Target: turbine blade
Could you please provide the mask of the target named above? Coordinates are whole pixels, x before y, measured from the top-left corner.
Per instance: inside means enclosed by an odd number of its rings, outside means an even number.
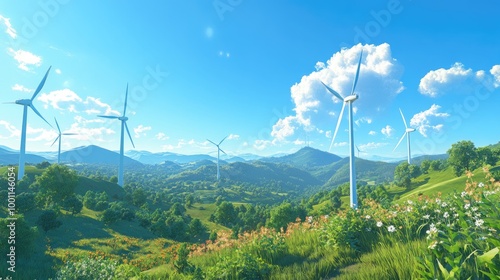
[[[31,103],[29,106],[40,118],[42,118],[50,127],[54,128],[53,127],[39,112]]]
[[[54,117],[55,122],[58,130],[59,134],[61,134],[61,131],[56,118]]]
[[[31,99],[33,101],[37,95],[41,90],[42,89],[47,78],[49,72],[51,68],[51,66],[50,66],[43,78],[42,80],[35,91]]]
[[[346,102],[343,102],[343,104],[340,115],[339,116],[336,128],[330,145],[329,150],[330,151],[332,147],[338,131],[343,115],[344,110],[345,108]]]
[[[355,77],[353,84],[352,91],[351,90],[351,95],[353,95],[358,81],[360,69],[360,65],[361,65],[363,51],[361,51],[360,55],[357,69]]]
[[[225,137],[219,142],[219,146],[220,145],[229,135]]]
[[[407,134],[406,130],[404,134],[403,134],[395,148],[392,150],[395,151],[400,144],[406,135]]]
[[[1,104],[18,104],[15,102],[4,102]]]
[[[74,133],[62,133],[62,135],[78,135],[80,134]]]
[[[59,135],[51,145],[51,147],[54,145],[61,136]]]
[[[127,115],[126,114],[127,103],[128,95],[128,84],[127,82],[126,93],[125,101],[124,105],[123,116]]]
[[[217,144],[212,141],[208,139],[206,140],[208,141],[216,146],[219,146]]]
[[[120,117],[116,116],[110,116],[102,115],[98,115],[98,117],[106,118],[111,119],[117,119]]]
[[[134,148],[135,148],[135,146],[130,133],[126,122],[125,123],[125,127],[130,140]]]
[[[321,82],[328,91],[335,96],[341,100],[344,101],[344,98],[337,92],[331,88],[327,86],[327,85],[322,82]]]
[[[221,149],[219,148],[220,151],[227,155],[227,153]]]
[[[399,109],[404,123],[405,125],[406,130],[408,127],[404,116],[401,109]]]

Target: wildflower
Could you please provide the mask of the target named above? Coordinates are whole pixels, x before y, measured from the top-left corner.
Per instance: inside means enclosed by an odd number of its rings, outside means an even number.
[[[475,221],[475,225],[478,227],[480,227],[484,224],[484,220],[480,219],[479,219]]]
[[[456,212],[454,215],[455,218],[458,218],[459,216],[458,212],[457,214]]]
[[[441,208],[442,206],[443,208],[447,206],[447,204],[448,203],[444,202],[441,204]]]
[[[406,210],[407,212],[411,212],[413,208],[411,206],[407,206]]]
[[[482,188],[483,186],[484,188],[484,183],[480,182],[478,185],[478,187]]]
[[[444,218],[448,218],[449,217],[449,213],[447,212],[446,211],[443,215]]]
[[[472,209],[470,209],[474,212],[476,212],[478,209],[478,207],[472,207]]]
[[[434,249],[435,249],[438,243],[438,241],[435,241],[431,243],[428,247],[428,248],[433,250]]]
[[[413,201],[409,200],[406,202],[410,205],[414,204],[413,203]]]
[[[314,217],[311,216],[307,217],[307,221],[308,223],[312,223],[313,222],[313,218]]]
[[[435,202],[438,204],[442,203],[441,202],[441,199],[440,198],[436,198]]]
[[[426,215],[424,215],[423,218],[425,219],[429,219],[430,217],[430,215],[428,214]]]
[[[376,225],[378,226],[376,227],[382,227],[383,225],[384,224],[380,221],[378,221]]]
[[[366,215],[365,219],[366,218],[368,220],[372,217],[370,215]]]
[[[466,196],[467,194],[464,190],[461,194],[461,196],[462,198]]]
[[[395,232],[396,230],[396,228],[392,225],[391,225],[387,228],[389,232]]]
[[[439,213],[442,211],[439,209],[435,209],[434,212]]]
[[[468,203],[464,205],[464,207],[466,210],[470,208],[470,204]]]

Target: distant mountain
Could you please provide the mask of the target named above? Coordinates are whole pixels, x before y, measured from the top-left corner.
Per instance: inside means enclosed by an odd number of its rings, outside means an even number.
[[[283,163],[288,164],[295,167],[304,169],[309,170],[314,168],[331,164],[338,161],[342,159],[342,158],[336,155],[326,152],[309,147],[305,147],[294,153],[280,157],[276,157],[264,158],[260,161],[278,163]]]
[[[203,160],[211,160],[213,161],[217,159],[208,155],[199,154],[193,155],[185,155],[168,152],[153,153],[148,151],[138,151],[132,150],[130,151],[126,151],[125,155],[144,164],[161,164],[162,162],[169,161],[177,163],[186,163],[195,162]]]
[[[95,164],[114,165],[118,165],[120,156],[119,153],[114,152],[94,145],[80,147],[61,153],[61,163],[76,163]],[[141,163],[124,155],[124,166],[142,166],[142,163]]]
[[[238,157],[242,158],[246,161],[250,161],[257,160],[262,158],[262,156],[257,155],[249,153],[244,153],[246,154],[239,154]]]
[[[376,183],[382,183],[386,181],[392,181],[394,178],[394,170],[398,163],[390,163],[378,161],[372,161],[356,158],[355,165],[356,163],[356,175],[358,180],[369,181],[373,181]],[[326,168],[331,171],[323,174],[323,176],[331,174],[331,176],[325,185],[338,185],[349,181],[350,172],[349,165],[349,158],[345,158],[340,161],[332,164]]]
[[[4,146],[0,147],[0,164],[4,165],[13,164],[18,164],[19,162],[19,151],[16,151]],[[29,163],[36,164],[45,161],[47,161],[47,159],[43,157],[29,153],[28,152],[25,156],[25,162],[29,164]]]

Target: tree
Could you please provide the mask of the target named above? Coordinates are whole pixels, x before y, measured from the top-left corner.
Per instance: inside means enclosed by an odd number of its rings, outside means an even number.
[[[35,194],[33,193],[24,192],[16,196],[16,206],[19,213],[25,213],[35,208]]]
[[[402,187],[409,189],[411,185],[411,183],[412,173],[410,169],[410,165],[406,162],[403,162],[396,167],[394,174],[394,182],[397,186]]]
[[[52,203],[56,205],[60,205],[64,199],[73,195],[74,195],[74,190],[78,182],[78,177],[74,171],[63,165],[54,164],[48,167],[42,174],[43,175],[37,177],[36,182],[40,189],[38,196],[39,201],[43,204],[42,207],[50,207]]]
[[[44,161],[38,164],[36,164],[36,168],[40,169],[44,169],[50,166],[51,165],[48,161]]]
[[[279,231],[281,227],[282,229],[283,227],[285,231],[286,230],[288,223],[289,223],[295,220],[298,215],[296,213],[293,208],[291,204],[287,202],[286,202],[272,209],[270,213],[270,217],[268,221],[268,226],[273,228]]]
[[[118,177],[116,175],[112,175],[114,176],[111,176],[109,181],[112,183],[117,184],[118,182]]]
[[[101,220],[104,224],[109,225],[114,223],[120,219],[121,218],[121,214],[119,211],[109,208],[102,212]]]
[[[229,227],[233,226],[236,222],[237,216],[237,214],[234,207],[232,203],[225,201],[223,201],[217,208],[214,214],[214,219],[216,222]]]
[[[189,270],[191,266],[188,261],[189,252],[190,252],[185,243],[182,243],[179,247],[177,251],[177,258],[174,262],[174,266],[178,272],[182,273],[187,271]]]
[[[477,148],[478,159],[478,163],[482,165],[487,165],[494,166],[498,160],[498,159],[494,152],[488,147],[479,147],[481,148]]]
[[[81,200],[76,197],[76,195],[72,195],[72,196],[66,198],[63,202],[63,208],[68,211],[69,211],[73,214],[77,214],[80,213],[83,207],[83,204]]]
[[[133,204],[138,207],[142,205],[146,202],[147,198],[147,195],[143,188],[138,188],[133,191],[132,196]]]
[[[473,142],[469,141],[460,141],[458,142],[452,145],[452,146],[447,152],[449,155],[448,162],[453,168],[455,175],[459,176],[463,175],[465,171],[471,171],[477,167],[478,157],[477,150]]]
[[[47,210],[43,212],[42,212],[37,221],[37,225],[39,226],[46,232],[49,230],[57,228],[62,225],[62,221],[57,220],[57,214],[55,211],[51,210]]]
[[[341,202],[340,195],[339,193],[335,192],[331,198],[331,201],[332,207],[334,211],[338,210],[341,206]]]
[[[206,228],[198,218],[194,218],[196,219],[192,219],[188,227],[189,229],[189,233],[191,236],[196,238],[197,237],[204,232],[205,232]]]
[[[426,159],[421,162],[420,167],[422,173],[427,174],[429,169],[431,165],[431,160],[427,159]]]
[[[23,215],[16,215],[15,225],[15,229],[13,228],[15,232],[16,242],[16,256],[19,257],[18,254],[22,254],[27,256],[31,255],[30,251],[34,248],[34,244],[37,233],[37,227],[30,227],[25,220]],[[0,254],[4,256],[9,253],[10,249],[10,244],[8,247],[7,244],[8,240],[11,235],[11,229],[8,225],[12,224],[12,220],[8,220],[7,218],[0,218],[0,240],[2,240],[2,246],[0,246]]]

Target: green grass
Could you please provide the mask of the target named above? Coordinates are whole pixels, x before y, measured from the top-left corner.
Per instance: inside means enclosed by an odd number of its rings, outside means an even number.
[[[214,213],[217,207],[215,204],[208,204],[194,203],[191,207],[186,209],[186,213],[192,217],[193,218],[198,218],[203,224],[207,226],[207,228],[211,231],[228,230],[228,228],[216,223],[209,221],[210,216]],[[200,207],[204,208],[202,211]]]

